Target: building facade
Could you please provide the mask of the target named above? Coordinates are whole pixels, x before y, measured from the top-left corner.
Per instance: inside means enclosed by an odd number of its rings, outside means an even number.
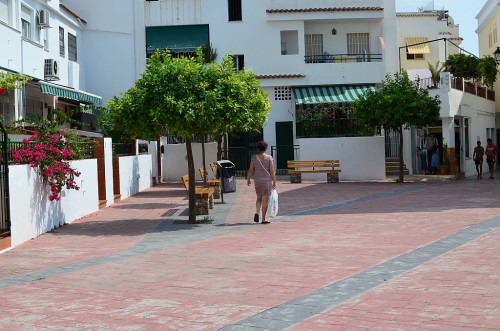
[[[425,140],[427,135],[431,135],[438,140],[441,163],[446,152],[450,157],[452,175],[475,175],[475,167],[472,157],[476,141],[480,140],[484,147],[487,138],[495,138],[495,121],[494,98],[485,88],[443,72],[436,83],[432,80],[429,65],[439,69],[450,55],[468,52],[460,47],[462,40],[459,33],[459,27],[446,10],[429,10],[431,11],[397,13],[397,21],[399,60],[402,69],[406,69],[411,79],[421,78],[420,87],[429,89],[430,96],[438,95],[441,101],[440,122],[426,128],[408,130],[405,134],[404,159],[411,173],[416,174],[428,173],[430,169],[426,162]],[[442,149],[446,143],[447,149]]]
[[[250,68],[255,72],[272,103],[269,119],[258,139],[263,137],[272,148],[295,145],[298,139],[304,137],[304,125],[298,125],[297,117],[300,112],[321,104],[342,104],[337,113],[343,112],[359,93],[380,83],[387,72],[398,71],[395,7],[394,0],[365,0],[353,2],[346,0],[269,0],[261,1],[239,0],[168,0],[150,1],[134,0],[86,1],[69,0],[65,2],[77,11],[91,17],[85,27],[84,38],[85,44],[91,46],[84,50],[86,57],[92,59],[93,65],[85,68],[85,76],[106,100],[130,88],[144,68],[148,54],[157,49],[168,49],[176,55],[184,55],[195,51],[197,47],[209,47],[216,50],[219,56],[232,53],[237,69]],[[239,144],[248,144],[253,138],[239,139]]]
[[[478,23],[478,27],[476,31],[478,35],[479,49],[479,56],[482,57],[488,55],[492,55],[500,45],[500,33],[499,29],[500,25],[500,6],[498,5],[498,1],[488,0],[477,15],[476,18]],[[496,128],[500,130],[500,102],[496,102]],[[500,81],[497,75],[497,81],[494,88],[496,94],[500,93]],[[500,134],[496,136],[500,136]]]
[[[25,118],[29,115],[47,116],[54,108],[67,112],[75,110],[75,119],[86,123],[82,129],[89,131],[96,131],[96,114],[94,110],[78,111],[81,105],[94,106],[99,106],[103,103],[101,97],[86,90],[87,86],[85,78],[82,74],[86,61],[82,53],[85,48],[82,42],[83,31],[86,21],[63,3],[56,0],[31,1],[27,0],[0,0],[0,67],[0,71],[4,72],[21,73],[27,75],[30,79],[22,91],[10,91],[0,97],[0,110],[6,123]]]

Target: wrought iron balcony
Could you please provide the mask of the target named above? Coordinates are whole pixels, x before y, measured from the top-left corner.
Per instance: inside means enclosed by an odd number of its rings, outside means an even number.
[[[382,54],[378,53],[370,53],[348,54],[332,54],[325,52],[324,54],[318,55],[307,55],[303,58],[305,58],[305,63],[345,63],[368,62],[382,62]]]

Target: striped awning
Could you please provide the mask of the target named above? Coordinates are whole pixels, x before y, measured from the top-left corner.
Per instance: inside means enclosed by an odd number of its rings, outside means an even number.
[[[348,102],[353,102],[358,99],[360,95],[364,94],[368,90],[375,90],[375,87],[370,85],[340,85],[338,86],[327,86],[305,87],[294,87],[293,92],[296,105],[297,104],[331,103]]]
[[[40,81],[39,83],[42,93],[54,95],[63,98],[71,100],[77,101],[84,104],[100,106],[102,105],[102,98],[98,96],[85,92],[77,90]]]
[[[430,53],[430,49],[427,37],[408,37],[410,38],[405,38],[405,44],[409,47],[406,47],[408,55],[409,54],[428,54]]]

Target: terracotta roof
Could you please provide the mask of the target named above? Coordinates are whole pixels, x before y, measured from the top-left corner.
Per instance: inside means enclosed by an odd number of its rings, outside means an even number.
[[[256,78],[259,79],[278,79],[295,78],[302,78],[306,76],[303,74],[276,74],[274,75],[256,75]]]
[[[81,23],[86,24],[87,24],[87,21],[85,20],[77,14],[70,9],[65,5],[61,3],[60,4],[60,8],[64,9],[65,10],[81,22]]]
[[[440,15],[439,13],[435,12],[399,12],[401,13],[396,13],[396,16],[401,17],[439,17]]]
[[[266,12],[269,13],[295,13],[318,12],[340,12],[363,11],[383,11],[383,7],[330,7],[326,8],[311,8],[289,9],[267,9]]]

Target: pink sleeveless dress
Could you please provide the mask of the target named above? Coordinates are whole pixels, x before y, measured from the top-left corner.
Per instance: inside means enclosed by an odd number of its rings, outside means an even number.
[[[259,163],[258,155],[252,155],[252,161],[255,169],[254,176],[254,185],[257,196],[266,195],[270,195],[272,191],[272,178],[269,171],[270,167],[270,164],[273,159],[269,154],[263,159],[261,159]]]

